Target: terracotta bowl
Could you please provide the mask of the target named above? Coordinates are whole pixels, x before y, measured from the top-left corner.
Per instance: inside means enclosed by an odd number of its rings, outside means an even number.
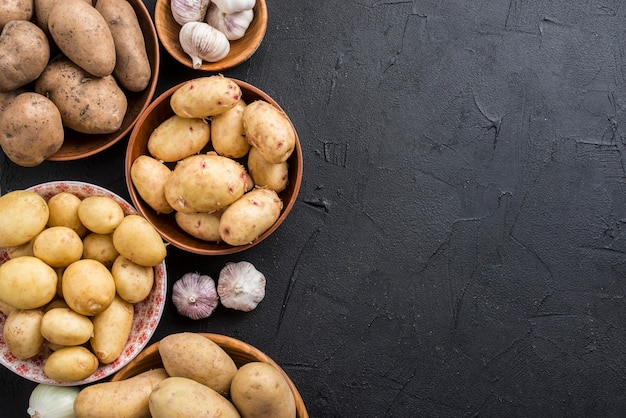
[[[303,167],[302,152],[299,139],[296,133],[296,146],[294,151],[287,161],[289,168],[288,187],[278,194],[283,202],[283,208],[277,221],[264,233],[251,243],[239,246],[232,246],[223,242],[208,242],[193,237],[178,227],[173,214],[160,214],[153,210],[139,195],[131,180],[130,169],[135,159],[142,155],[149,155],[147,144],[150,135],[157,126],[174,114],[170,106],[170,97],[183,83],[171,88],[155,99],[142,115],[131,133],[128,144],[125,163],[126,182],[132,202],[140,213],[153,224],[155,228],[167,242],[185,251],[205,255],[221,255],[230,254],[246,250],[261,242],[276,230],[287,217],[296,201],[301,184]],[[241,88],[244,100],[248,103],[259,99],[264,100],[282,110],[278,104],[269,96],[259,89],[243,81],[234,80]]]
[[[34,382],[60,386],[71,386],[82,385],[94,382],[109,376],[118,371],[142,351],[152,336],[161,318],[165,304],[167,288],[167,275],[165,261],[154,267],[155,279],[153,287],[147,298],[140,302],[134,304],[134,316],[131,334],[121,355],[110,364],[100,365],[96,372],[86,379],[74,382],[58,382],[47,377],[43,371],[44,362],[52,352],[46,345],[35,357],[27,359],[18,359],[10,353],[5,342],[3,330],[6,318],[5,314],[0,311],[0,364],[17,374]],[[60,192],[69,192],[83,199],[89,196],[109,196],[119,203],[126,214],[136,214],[135,209],[126,201],[116,194],[99,186],[87,183],[72,181],[56,181],[41,184],[28,188],[43,197],[46,201]],[[0,265],[9,260],[6,249],[0,249]]]
[[[295,385],[281,367],[267,355],[258,349],[240,340],[220,334],[204,333],[199,333],[213,341],[231,356],[238,367],[250,362],[259,361],[269,364],[276,368],[283,376],[291,389],[296,405],[296,414],[297,418],[305,418],[309,416],[302,398],[298,390]],[[145,349],[134,359],[116,373],[111,379],[111,381],[119,381],[124,380],[151,369],[163,367],[163,365],[158,350],[159,341],[145,348]]]
[[[158,80],[160,60],[160,52],[156,30],[150,14],[142,0],[128,0],[134,9],[143,32],[152,73],[149,85],[142,92],[134,92],[126,91],[128,108],[120,129],[110,134],[84,134],[69,129],[65,129],[65,136],[63,145],[57,152],[47,159],[51,161],[69,161],[84,158],[100,152],[114,145],[129,134],[141,113],[148,106],[154,95]]]
[[[204,62],[198,71],[219,72],[237,66],[251,57],[261,44],[266,31],[268,18],[266,0],[257,0],[254,9],[254,17],[244,36],[240,39],[232,41],[229,54],[221,60],[216,62]],[[191,58],[183,51],[179,41],[179,33],[181,26],[174,19],[171,10],[171,0],[157,0],[155,10],[155,23],[158,36],[166,51],[176,60],[189,68],[193,68]]]

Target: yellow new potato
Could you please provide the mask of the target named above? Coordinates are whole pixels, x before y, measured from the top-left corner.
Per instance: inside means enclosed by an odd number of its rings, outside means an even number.
[[[192,118],[203,118],[219,114],[235,106],[241,98],[241,89],[235,81],[221,75],[213,75],[211,76],[201,77],[190,80],[181,85],[172,95],[170,99],[170,104],[174,113],[181,117]]]
[[[282,207],[282,201],[275,191],[268,189],[256,188],[251,191],[225,209],[221,217],[219,230],[222,240],[227,243],[234,246],[247,244],[253,241],[270,228],[276,221],[279,218]]]
[[[125,301],[116,295],[109,307],[92,318],[93,324],[93,337],[89,340],[94,353],[101,363],[108,364],[117,359],[122,352],[125,346],[131,331],[134,313],[134,309],[132,304]]]
[[[81,259],[71,264],[63,271],[62,282],[62,293],[65,300],[69,307],[76,312],[88,316],[93,316],[105,310],[112,302],[116,294],[115,283],[110,271],[103,264],[96,260],[88,259]]]
[[[110,269],[119,254],[113,243],[112,234],[105,234],[89,233],[83,240],[83,251],[82,258],[89,259],[93,259],[98,261],[105,265],[105,266]]]
[[[248,153],[247,164],[248,171],[252,178],[256,186],[271,189],[278,193],[285,189],[288,183],[288,164],[286,161],[278,163],[270,163],[263,157],[256,147],[252,147]]]
[[[220,114],[216,115],[211,118],[211,141],[213,148],[218,154],[231,158],[242,158],[249,152],[250,145],[246,138],[243,126],[243,112],[247,104],[241,99],[234,107]]]
[[[138,418],[151,418],[148,402],[150,394],[155,386],[168,377],[163,367],[149,370],[125,380],[101,382],[83,388],[79,393],[74,402],[74,411],[77,418],[123,418],[127,417]]]
[[[94,354],[86,348],[82,346],[74,346],[60,348],[52,353],[46,360],[44,364],[44,374],[51,379],[67,383],[79,381],[85,379],[93,374],[97,369],[99,365],[98,360]]]
[[[39,259],[33,256],[24,256],[9,260],[0,266],[0,299],[6,303],[18,309],[29,309],[40,308],[52,300],[56,294],[57,280],[57,275],[54,269]]]
[[[180,377],[168,377],[155,387],[149,397],[149,408],[152,418],[197,417],[239,418],[240,414],[231,402],[214,390],[191,379]]]
[[[153,209],[158,213],[166,214],[171,213],[174,209],[170,206],[165,197],[164,190],[165,183],[171,174],[171,170],[163,163],[147,155],[141,155],[132,164],[130,173],[132,182],[142,199]]]
[[[78,208],[81,202],[80,198],[73,194],[68,192],[60,192],[51,197],[47,202],[49,210],[49,217],[47,225],[50,227],[59,226],[64,226],[73,229],[80,237],[84,237],[87,233],[87,228],[83,225],[78,216]]]
[[[288,383],[277,369],[270,365],[262,362],[250,362],[240,367],[231,383],[231,399],[243,418],[292,418],[296,416],[296,407],[294,398]]]
[[[229,205],[243,195],[246,183],[246,175],[245,168],[240,164],[232,159],[214,154],[202,154],[189,157],[179,162],[166,182],[164,188],[165,197],[170,205],[176,210],[183,213],[210,212],[221,209]]]
[[[167,252],[165,244],[159,234],[149,222],[143,217],[136,215],[128,215],[120,223],[113,233],[113,243],[119,254],[136,263],[143,266],[156,266],[164,260]]]
[[[168,335],[160,341],[158,348],[164,367],[170,376],[175,376],[188,378],[207,386],[221,394],[228,394],[231,382],[237,370],[236,366],[232,358],[216,343],[201,335],[188,332],[182,332]]]
[[[220,241],[219,226],[222,210],[209,213],[205,212],[199,213],[189,213],[175,212],[175,220],[178,226],[184,231],[196,238],[206,241]]]
[[[73,229],[63,226],[55,226],[43,230],[33,241],[33,255],[53,267],[64,267],[81,258],[83,253],[83,242],[80,237]]]
[[[103,234],[108,234],[113,232],[125,216],[122,207],[113,199],[107,196],[89,196],[82,200],[78,208],[78,216],[82,223],[92,232]]]
[[[65,346],[69,346],[80,345],[88,341],[92,336],[94,327],[92,321],[86,316],[79,314],[68,308],[62,307],[56,307],[46,311],[41,322],[41,333],[46,340],[54,344]]]
[[[43,344],[44,339],[40,330],[42,321],[43,313],[40,309],[31,309],[27,310],[13,310],[7,317],[3,329],[4,339],[8,349],[15,357],[22,359],[30,358],[38,354]]]
[[[48,220],[49,214],[49,210],[45,200],[35,192],[23,190],[14,190],[0,197],[0,247],[11,247],[21,245],[27,243],[44,229]]]
[[[256,147],[267,161],[271,163],[279,163],[287,160],[295,148],[296,142],[296,135],[295,130],[290,121],[284,112],[265,101],[261,100],[257,100],[247,105],[243,113],[243,124],[247,140],[252,146]]]
[[[136,303],[142,301],[147,297],[152,289],[154,282],[154,271],[153,267],[139,265],[120,255],[116,259],[113,264],[111,270],[115,282],[118,295],[123,299],[130,303]]]
[[[7,247],[6,249],[8,257],[11,259],[26,255],[34,256],[33,249],[33,243],[34,239],[26,243],[18,246],[11,247]]]
[[[151,134],[148,140],[147,145],[148,151],[155,159],[166,162],[175,162],[200,152],[210,141],[211,129],[209,124],[203,118],[184,118],[177,115],[173,115],[161,123]]]

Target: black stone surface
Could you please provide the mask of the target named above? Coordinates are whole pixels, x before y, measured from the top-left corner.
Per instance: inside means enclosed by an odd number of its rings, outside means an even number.
[[[251,250],[234,256],[207,258],[170,249],[167,260],[170,283],[189,270],[216,276],[226,261],[249,260],[267,275],[267,297],[253,313],[238,313],[221,308],[207,320],[191,321],[178,315],[169,299],[154,340],[178,331],[217,332],[240,338],[263,350],[281,364],[299,388],[311,417],[620,417],[626,413],[626,186],[626,47],[626,6],[619,0],[513,0],[268,1],[269,21],[265,41],[249,61],[223,74],[250,82],[268,93],[286,110],[301,135],[305,164],[301,193],[290,217],[273,236]],[[97,183],[127,197],[123,171],[124,142],[100,154],[77,162],[47,162],[34,169],[19,168],[3,157],[0,164],[2,193],[49,180],[79,180]],[[35,385],[2,368],[0,374],[2,416],[24,417],[29,394]],[[162,49],[160,92],[183,80],[201,75],[178,64]],[[155,1],[145,0],[151,12]]]

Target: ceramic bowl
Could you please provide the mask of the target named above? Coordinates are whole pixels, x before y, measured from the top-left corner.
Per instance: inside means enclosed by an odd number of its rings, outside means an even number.
[[[26,360],[18,359],[9,352],[4,339],[3,331],[6,315],[0,312],[0,363],[15,373],[34,382],[62,386],[73,386],[87,384],[97,381],[113,374],[119,370],[139,354],[151,338],[161,318],[166,300],[167,282],[166,266],[164,261],[154,268],[155,280],[152,290],[146,299],[134,305],[134,316],[131,334],[121,355],[112,363],[100,366],[93,375],[83,380],[75,382],[58,382],[47,377],[43,371],[44,363],[52,351],[45,346],[35,357]],[[126,214],[137,214],[134,208],[124,199],[112,192],[99,186],[82,182],[66,181],[59,181],[40,184],[27,189],[35,192],[47,200],[60,192],[69,192],[81,198],[95,195],[111,197],[120,204]],[[0,249],[0,265],[9,260],[6,250]]]
[[[149,85],[142,92],[134,92],[126,91],[128,106],[127,111],[120,128],[115,132],[108,134],[84,134],[66,128],[63,146],[57,152],[47,159],[51,161],[67,161],[85,158],[100,152],[112,146],[127,136],[130,132],[141,113],[148,106],[154,95],[158,80],[160,60],[160,53],[157,33],[150,14],[142,0],[128,0],[137,15],[144,37],[152,74]]]
[[[204,62],[198,71],[219,72],[237,66],[251,57],[261,44],[266,31],[268,18],[266,0],[257,0],[254,9],[254,17],[244,36],[240,39],[232,41],[229,53],[225,58],[216,62]],[[157,0],[155,8],[155,23],[158,36],[165,49],[175,60],[188,67],[193,68],[191,58],[183,50],[179,41],[179,33],[181,26],[174,19],[171,10],[171,0]]]
[[[296,405],[296,414],[297,418],[308,418],[308,413],[303,400],[298,390],[293,382],[279,365],[267,355],[257,348],[240,340],[225,335],[209,333],[199,333],[211,340],[221,347],[225,352],[231,356],[238,367],[250,362],[260,361],[271,365],[277,369],[286,380],[293,394]],[[159,341],[145,348],[134,360],[133,360],[115,374],[110,381],[119,381],[124,380],[151,369],[163,367],[163,365],[158,350]]]
[[[251,243],[239,246],[232,246],[223,242],[208,242],[193,237],[181,229],[177,224],[173,214],[160,214],[153,210],[139,195],[131,180],[130,171],[133,162],[141,155],[149,155],[147,144],[150,135],[157,126],[174,114],[170,105],[171,96],[183,83],[171,88],[153,101],[138,121],[130,136],[125,161],[126,182],[132,202],[140,213],[153,224],[155,228],[167,242],[187,252],[205,255],[221,255],[230,254],[246,250],[258,244],[270,235],[284,222],[296,201],[301,184],[303,167],[302,154],[299,138],[296,133],[296,146],[294,151],[287,161],[289,168],[288,187],[278,194],[283,202],[283,208],[278,219],[270,228]],[[282,110],[278,104],[268,95],[259,89],[243,81],[235,80],[242,90],[242,96],[246,103],[261,99],[266,101]]]

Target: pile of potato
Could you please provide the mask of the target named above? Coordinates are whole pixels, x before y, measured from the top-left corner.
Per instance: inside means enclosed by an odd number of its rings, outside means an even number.
[[[198,417],[219,416],[225,418],[294,418],[296,414],[295,400],[288,383],[279,371],[271,365],[259,361],[247,363],[238,368],[231,357],[218,345],[206,337],[199,334],[185,332],[169,335],[160,341],[157,349],[164,367],[148,370],[126,380],[99,383],[82,389],[75,400],[74,409],[77,418],[140,417],[168,418],[173,417]]]
[[[65,127],[84,134],[110,134],[120,129],[128,108],[127,92],[138,92],[147,89],[152,75],[144,38],[135,11],[127,0],[99,0],[92,7],[92,0],[16,0],[0,2],[0,107],[0,146],[9,159],[21,166],[35,167],[59,150],[64,143]]]
[[[131,180],[141,198],[158,213],[165,214],[173,213],[178,226],[187,233],[201,240],[226,243],[235,246],[249,244],[273,225],[280,216],[283,204],[278,194],[287,187],[289,169],[287,161],[296,147],[296,133],[289,119],[282,111],[263,100],[244,103],[241,89],[235,81],[220,74],[187,81],[171,94],[170,105],[175,114],[159,124],[147,140],[148,154],[138,157],[132,164],[130,172]]]
[[[101,364],[111,363],[122,353],[131,331],[134,313],[134,304],[145,299],[151,291],[155,280],[153,267],[161,263],[166,255],[166,247],[160,236],[148,221],[137,215],[125,213],[117,201],[107,196],[90,196],[82,199],[68,192],[57,193],[47,201],[35,192],[27,190],[14,190],[0,197],[0,247],[4,247],[10,259],[0,266],[0,309],[7,315],[3,330],[4,340],[9,351],[17,358],[25,359],[37,356],[45,345],[52,350],[44,365],[44,373],[51,379],[63,382],[81,381],[93,374]]]

